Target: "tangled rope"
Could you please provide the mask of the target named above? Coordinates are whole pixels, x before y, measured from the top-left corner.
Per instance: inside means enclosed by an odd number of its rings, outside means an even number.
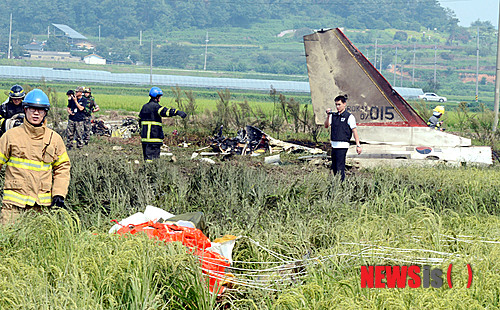
[[[233,285],[227,289],[236,292],[242,287],[254,288],[271,291],[280,291],[286,286],[293,284],[300,283],[302,279],[308,275],[307,268],[324,263],[333,259],[339,260],[343,258],[343,264],[358,259],[373,259],[379,261],[408,264],[429,265],[437,265],[467,256],[463,254],[417,248],[403,248],[384,246],[366,242],[339,242],[338,246],[357,247],[361,248],[357,250],[313,257],[306,256],[302,259],[297,259],[290,256],[284,255],[263,246],[258,242],[248,237],[244,238],[277,261],[234,261],[229,270],[234,277],[228,280],[227,275],[220,273],[215,276],[222,281],[230,281]],[[439,241],[446,242],[481,243],[491,245],[500,244],[500,241],[491,240],[481,237],[459,235],[453,236],[439,234]],[[234,265],[245,265],[256,266],[256,268],[235,267]],[[423,237],[411,236],[415,240],[421,241]]]

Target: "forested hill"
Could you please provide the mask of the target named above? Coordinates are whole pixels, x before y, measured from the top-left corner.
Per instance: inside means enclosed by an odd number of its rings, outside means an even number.
[[[457,20],[452,13],[440,6],[437,0],[147,0],[2,0],[0,4],[0,36],[8,35],[10,13],[13,13],[13,26],[16,31],[37,34],[47,33],[47,27],[52,23],[66,24],[86,35],[97,36],[100,24],[102,37],[111,37],[122,38],[137,34],[140,29],[161,38],[166,36],[166,32],[181,29],[204,29],[230,27],[238,27],[249,28],[265,20],[293,20],[295,28],[307,27],[314,28],[330,25],[340,25],[345,27],[361,29],[365,28],[376,29],[392,28],[418,31],[422,28],[436,28],[450,32],[457,27]]]

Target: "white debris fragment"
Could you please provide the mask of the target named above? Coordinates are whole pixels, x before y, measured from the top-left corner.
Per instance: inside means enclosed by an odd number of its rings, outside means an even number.
[[[274,155],[265,157],[264,162],[267,164],[279,164],[280,162],[280,154],[276,155]]]
[[[215,161],[211,159],[207,158],[200,158],[200,161],[203,162],[209,163],[211,164],[215,164]]]

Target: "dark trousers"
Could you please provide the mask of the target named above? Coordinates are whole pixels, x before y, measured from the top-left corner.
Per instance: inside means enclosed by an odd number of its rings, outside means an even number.
[[[145,161],[151,161],[156,158],[160,158],[160,149],[162,145],[163,144],[143,143],[142,142],[143,157]]]
[[[332,163],[331,168],[334,175],[338,173],[342,174],[341,175],[341,181],[344,181],[345,177],[345,168],[346,156],[348,149],[346,148],[332,148],[331,156],[332,158]]]

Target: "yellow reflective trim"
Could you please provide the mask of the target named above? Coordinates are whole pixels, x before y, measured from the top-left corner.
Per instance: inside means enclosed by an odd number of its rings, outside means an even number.
[[[160,117],[162,115],[160,114],[163,109],[165,109],[165,107],[161,107],[160,110],[159,108],[157,112]]]
[[[45,162],[36,161],[25,159],[13,157],[10,157],[10,158],[7,163],[8,166],[35,171],[50,171],[52,168],[51,164],[43,163]]]
[[[38,197],[41,205],[42,204],[51,204],[52,200],[51,194],[49,193],[47,194],[39,194]]]
[[[141,124],[144,125],[155,125],[162,126],[162,123],[161,122],[151,121],[142,121]]]
[[[4,164],[8,161],[8,159],[4,154],[0,153],[0,161],[3,165]]]
[[[58,160],[52,163],[53,167],[55,167],[65,162],[69,161],[69,157],[67,153],[68,152],[64,152],[61,156],[58,157]]]
[[[36,200],[36,199],[30,196],[20,194],[11,190],[4,190],[3,197],[4,200],[16,202],[25,205],[29,205],[31,206],[35,204]]]
[[[158,138],[141,138],[141,142],[163,142],[163,140]]]
[[[163,142],[163,140],[161,139],[155,138],[151,138],[151,126],[155,125],[158,126],[162,126],[162,123],[153,121],[142,121],[141,124],[147,126],[146,135],[146,137],[141,139],[142,142]]]

